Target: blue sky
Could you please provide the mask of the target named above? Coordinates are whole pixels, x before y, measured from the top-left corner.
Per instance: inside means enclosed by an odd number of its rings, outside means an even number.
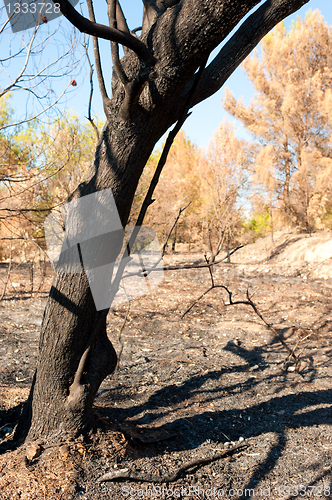
[[[206,146],[213,134],[223,120],[232,118],[222,109],[221,100],[225,91],[222,89],[216,94],[193,109],[193,113],[186,122],[183,128],[191,141],[200,146]],[[87,107],[90,87],[88,68],[76,76],[78,86],[67,97],[63,104],[63,108],[73,110],[83,118],[87,115]],[[245,102],[249,102],[254,93],[249,82],[239,67],[228,80],[225,85],[231,90],[236,98],[243,96]],[[311,0],[305,6],[296,13],[285,20],[286,27],[290,27],[293,20],[299,15],[303,17],[309,9],[318,9],[324,17],[328,24],[332,26],[332,0]],[[142,2],[131,0],[122,0],[121,3],[130,28],[133,29],[141,24],[141,8]],[[109,42],[101,41],[101,48],[103,59],[103,68],[106,81],[110,81],[111,75]],[[103,119],[104,115],[97,83],[95,81],[95,90],[93,104],[93,112]],[[105,23],[105,16],[104,3],[95,1],[97,22]],[[25,105],[17,99],[12,103],[16,108]],[[244,134],[239,128],[239,135]],[[57,23],[56,19],[49,24]]]

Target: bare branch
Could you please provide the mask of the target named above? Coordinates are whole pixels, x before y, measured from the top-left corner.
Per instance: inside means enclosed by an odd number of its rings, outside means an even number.
[[[293,350],[290,349],[282,337],[272,325],[272,324],[268,323],[262,315],[258,310],[257,307],[252,300],[249,295],[249,291],[247,289],[247,301],[243,303],[247,304],[251,306],[255,313],[264,323],[273,333],[279,340],[282,344],[288,351],[291,357],[292,356],[297,363],[298,359]]]
[[[0,202],[10,198],[18,197],[18,196],[31,189],[35,186],[54,176],[64,168],[66,167],[67,163],[68,162],[64,161],[62,166],[60,167],[54,172],[48,175],[25,188],[20,191],[13,194],[8,195],[1,198],[0,197]]]
[[[130,34],[130,31],[125,18],[123,11],[119,2],[119,0],[116,0],[116,15],[117,29],[118,29],[126,33]],[[125,49],[128,47],[124,46],[124,50]]]
[[[120,62],[119,53],[119,48],[117,42],[111,42],[111,53],[112,57],[113,67],[118,77],[124,86],[128,83],[128,79],[124,71]],[[112,28],[117,29],[116,8],[117,4],[117,0],[107,0],[108,6],[108,12],[109,24]]]
[[[222,285],[217,285],[213,284],[213,285],[202,293],[190,306],[182,315],[181,318],[182,320],[192,309],[200,300],[212,290],[216,288],[224,288],[224,286]]]
[[[87,19],[77,12],[68,0],[56,0],[62,13],[80,32],[89,34],[90,35],[119,43],[133,50],[138,56],[147,66],[152,67],[156,64],[157,60],[151,53],[144,43],[134,36],[132,35],[114,28],[91,21]]]
[[[47,208],[32,208],[16,209],[4,208],[0,208],[0,211],[11,212],[17,213],[26,212],[37,212],[50,211],[58,206],[62,205],[64,202],[65,201],[62,202],[57,204],[51,207]]]
[[[94,130],[96,135],[97,141],[99,141],[100,134],[99,133],[98,127],[97,127],[91,114],[92,103],[93,91],[94,90],[93,85],[93,67],[89,56],[87,46],[85,42],[83,45],[90,68],[90,91],[88,107],[88,116],[87,118]]]
[[[196,90],[197,90],[198,86],[205,68],[206,60],[205,60],[199,69],[195,77],[194,83],[188,96],[186,104],[178,121],[175,126],[169,134],[166,141],[162,154],[160,158],[155,172],[151,182],[149,188],[148,192],[145,198],[139,215],[135,226],[141,226],[146,213],[147,209],[152,203],[152,196],[156,186],[159,180],[162,170],[166,162],[169,151],[174,140],[188,116],[188,112],[192,104]]]
[[[217,265],[223,262],[224,262],[227,257],[227,255],[222,259],[217,261],[212,262],[208,261],[208,263],[204,264],[185,264],[180,266],[178,265],[171,266],[169,265],[165,267],[164,266],[164,271],[173,271],[191,269],[202,269],[206,268],[207,269],[212,268]],[[136,276],[141,276],[142,272],[138,272],[134,271],[136,272],[132,274],[131,273],[125,274],[125,278],[135,275]],[[159,272],[159,270],[157,267],[160,261],[158,261],[156,266],[150,269],[148,273],[156,271]],[[230,256],[231,255],[241,247],[236,247],[235,249],[230,252]]]
[[[102,70],[101,63],[98,38],[95,36],[92,37],[93,43],[93,47],[95,63],[96,64],[97,76],[100,90],[103,101],[104,109],[106,117],[108,113],[107,110],[107,106],[106,106],[109,101],[109,99],[106,88]],[[90,20],[94,23],[96,22],[93,7],[92,0],[87,0],[88,9],[89,13]]]
[[[22,77],[27,67],[30,58],[33,45],[39,26],[39,24],[34,30],[31,38],[28,47],[25,47],[27,51],[24,63],[22,68],[20,72],[11,83],[11,84],[4,89],[0,93],[0,98],[4,95],[12,90],[12,89]]]
[[[125,17],[121,6],[119,0],[116,0],[116,28],[121,31],[130,34],[135,32],[133,30],[132,32],[129,28]],[[125,54],[128,54],[129,49],[125,46],[122,46]]]
[[[37,247],[47,259],[50,263],[50,258],[46,252],[43,249],[35,240],[36,239],[29,238],[29,237],[25,235],[24,237],[23,235],[23,239],[29,241]]]
[[[210,276],[211,282],[212,287],[215,287],[215,285],[213,273],[213,266],[209,266],[208,268]],[[210,263],[205,253],[204,257],[207,264],[209,264]]]
[[[297,365],[299,364],[299,358],[295,354],[294,349],[291,349],[281,336],[273,326],[273,325],[267,322],[254,303],[250,297],[247,289],[247,300],[243,300],[233,301],[232,296],[232,292],[224,285],[216,285],[214,282],[211,267],[209,265],[209,269],[212,281],[212,286],[199,296],[183,314],[180,319],[183,319],[199,301],[212,290],[218,288],[222,288],[227,292],[229,300],[229,304],[224,302],[225,307],[236,305],[247,305],[251,307],[254,311],[256,315],[260,318],[267,327],[278,339],[288,352],[290,356],[294,359]]]
[[[117,272],[112,284],[110,298],[111,304],[119,288],[120,284],[127,262],[127,257],[130,256],[130,250],[134,244],[148,208],[152,202],[152,195],[160,177],[161,172],[166,162],[167,156],[176,135],[181,128],[188,115],[188,111],[191,105],[195,93],[199,84],[206,63],[206,59],[204,64],[200,67],[195,79],[194,84],[189,95],[185,106],[179,120],[173,129],[169,134],[148,191],[143,202],[141,209],[127,246],[127,250],[120,261]],[[83,375],[88,358],[110,308],[100,311],[87,343],[87,346],[80,360],[75,374],[73,383],[70,388],[67,400],[69,404],[74,404],[80,396],[83,389]],[[82,268],[83,262],[81,256],[80,248],[78,244],[78,249],[80,256]]]
[[[14,123],[11,123],[7,125],[5,125],[1,127],[1,131],[2,131],[11,127],[14,127],[20,125],[29,121],[33,121],[48,110],[54,107],[60,100],[67,90],[71,84],[70,81],[65,88],[59,96],[48,106],[42,110],[31,117],[27,118],[25,118]]]
[[[173,230],[176,225],[177,224],[180,217],[185,210],[189,207],[192,202],[191,201],[183,208],[180,207],[179,212],[167,236],[163,246],[162,249],[162,255],[164,255],[167,247],[167,245]]]
[[[73,73],[80,63],[81,57],[79,50],[75,50],[77,43],[77,34],[74,34],[74,28],[69,32],[65,32],[60,28],[64,24],[62,16],[54,29],[47,34],[37,25],[31,32],[8,34],[8,40],[1,40],[2,51],[0,57],[0,66],[2,77],[0,98],[9,93],[12,95],[19,90],[24,99],[23,89],[27,94],[26,99],[29,106],[22,102],[19,109],[23,114],[18,118],[16,124],[8,120],[1,129],[3,130],[23,124],[35,119],[45,113],[50,116],[50,111],[59,112],[57,105],[66,92],[70,87],[69,83],[58,98],[51,84],[52,79],[58,79],[61,75],[62,81],[74,82]],[[50,59],[44,65],[42,54],[56,32],[59,36],[59,45],[55,53],[55,57]],[[26,110],[34,107],[34,115],[29,115]],[[2,37],[6,36],[4,30],[0,29],[0,33]],[[32,96],[34,103],[30,102]],[[17,63],[12,64],[17,58]],[[2,15],[4,7],[0,11]],[[8,23],[4,23],[3,28]],[[23,62],[19,64],[21,58]]]

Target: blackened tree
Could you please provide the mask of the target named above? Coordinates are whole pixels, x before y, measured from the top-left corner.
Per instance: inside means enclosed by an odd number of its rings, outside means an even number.
[[[210,53],[221,45],[219,52],[205,68],[190,104],[194,106],[215,93],[262,38],[279,22],[305,4],[309,0],[267,0],[257,9],[250,13],[261,1],[254,0],[143,0],[144,10],[140,36],[128,28],[119,0],[108,0],[108,25],[98,24],[95,19],[92,0],[87,0],[90,19],[85,18],[74,9],[67,0],[57,0],[64,15],[77,29],[92,36],[100,90],[102,95],[106,120],[95,154],[94,167],[91,177],[78,186],[71,199],[77,198],[105,189],[112,189],[122,224],[126,225],[137,185],[145,165],[156,143],[173,123],[179,119],[192,92],[198,68],[203,67]],[[106,334],[106,316],[100,316],[96,309],[85,273],[77,274],[56,273],[45,311],[41,330],[39,359],[24,417],[25,427],[21,426],[21,435],[29,439],[58,437],[67,433],[80,433],[88,426],[93,400],[103,379],[115,369],[117,359],[115,351]],[[103,78],[97,38],[110,40],[113,66],[112,97],[108,97],[108,90]],[[124,57],[119,58],[119,43],[124,47]],[[225,44],[221,44],[235,28],[234,33]],[[120,249],[112,247],[111,251],[115,257]]]

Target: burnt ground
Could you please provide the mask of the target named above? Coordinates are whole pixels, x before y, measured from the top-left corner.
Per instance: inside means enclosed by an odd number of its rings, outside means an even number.
[[[94,408],[96,429],[85,439],[45,446],[40,456],[29,462],[25,458],[25,448],[15,449],[11,436],[23,400],[27,397],[37,357],[39,329],[47,294],[32,295],[29,291],[10,289],[0,304],[0,392],[0,499],[66,499],[99,500],[129,498],[260,498],[283,499],[306,497],[332,498],[332,364],[332,317],[331,308],[332,280],[307,279],[294,275],[280,275],[277,268],[264,272],[252,266],[248,274],[238,264],[222,264],[215,269],[216,282],[227,284],[235,299],[244,298],[247,288],[262,314],[283,336],[301,359],[298,373],[292,362],[284,364],[289,353],[247,305],[227,307],[222,302],[228,298],[221,289],[212,290],[181,320],[181,315],[210,285],[208,271],[167,271],[165,281],[151,294],[123,305],[111,311],[108,317],[109,335],[118,353],[123,348],[119,369],[102,383]],[[237,442],[244,437],[244,447],[226,457],[192,468],[171,484],[127,481],[98,483],[98,478],[107,472],[125,469],[162,476],[172,473],[183,464],[197,458],[212,457]],[[50,285],[46,279],[42,292]]]

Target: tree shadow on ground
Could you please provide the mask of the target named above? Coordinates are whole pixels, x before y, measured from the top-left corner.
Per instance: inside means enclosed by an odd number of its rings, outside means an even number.
[[[288,237],[283,243],[279,245],[275,248],[274,249],[269,258],[269,260],[272,260],[273,259],[282,253],[283,253],[286,248],[290,245],[302,239],[301,237]]]
[[[265,459],[255,463],[254,470],[244,489],[254,488],[276,465],[285,452],[288,440],[287,433],[302,428],[310,429],[320,425],[332,425],[331,403],[331,389],[313,390],[311,384],[315,377],[315,369],[311,366],[304,380],[297,374],[298,380],[290,379],[286,372],[276,374],[271,371],[271,366],[264,360],[263,353],[267,346],[257,347],[250,351],[229,341],[225,349],[237,353],[246,363],[226,367],[190,377],[179,385],[172,384],[155,391],[144,403],[124,409],[115,409],[107,408],[106,413],[111,420],[124,421],[129,419],[135,425],[154,428],[161,421],[168,421],[162,425],[164,430],[175,437],[168,441],[169,448],[173,451],[183,451],[197,448],[208,440],[223,442],[227,440],[237,441],[241,435],[251,443],[252,438],[261,438],[262,442],[270,432],[274,435],[274,441],[268,440],[265,444]],[[267,400],[258,402],[252,392],[264,390],[259,385],[269,388],[264,398],[270,396]],[[226,401],[225,395],[239,395],[238,408]],[[251,376],[250,369],[256,367],[261,372],[266,370],[266,375],[257,379]],[[185,407],[191,415],[178,416],[180,403],[187,403]],[[207,405],[213,402],[219,407],[224,404],[225,409],[212,411]],[[245,381],[236,381],[235,377],[248,372],[248,377]],[[289,394],[278,395],[287,386]],[[228,375],[228,384],[221,380],[224,375]],[[273,340],[269,347],[276,348]],[[293,391],[296,384],[298,392]],[[304,390],[306,384],[309,391]],[[155,454],[161,453],[160,448]]]

